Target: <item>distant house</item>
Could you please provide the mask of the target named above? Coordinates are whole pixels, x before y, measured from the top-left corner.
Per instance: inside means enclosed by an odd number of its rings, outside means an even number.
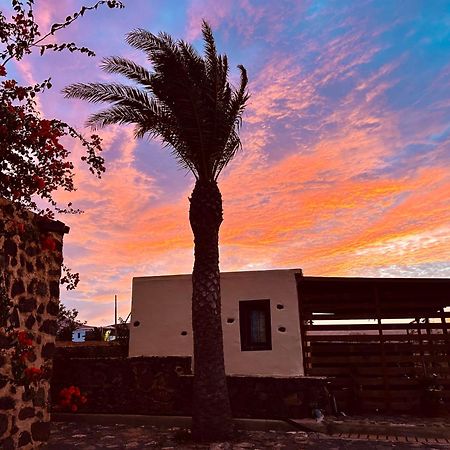
[[[129,333],[129,329],[130,323],[119,323],[116,325],[113,324],[101,327],[102,340],[107,341],[121,340],[125,340],[128,342]]]
[[[96,334],[97,327],[84,325],[76,329],[72,332],[72,342],[84,342],[88,340],[94,340],[95,332]]]
[[[104,341],[107,342],[116,340],[117,338],[122,339],[128,339],[129,332],[128,330],[129,324],[117,324],[117,337],[116,334],[116,325],[109,325],[100,327],[85,325],[79,327],[72,332],[72,342],[100,341]]]

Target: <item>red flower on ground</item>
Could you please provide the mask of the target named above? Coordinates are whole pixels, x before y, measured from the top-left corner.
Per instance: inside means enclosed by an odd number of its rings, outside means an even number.
[[[59,394],[59,398],[58,405],[64,409],[68,409],[73,412],[78,411],[79,407],[87,403],[87,399],[86,396],[82,395],[80,389],[77,387],[72,385],[71,387],[61,389]]]
[[[6,68],[2,65],[0,65],[0,76],[6,76],[7,72],[6,73]]]

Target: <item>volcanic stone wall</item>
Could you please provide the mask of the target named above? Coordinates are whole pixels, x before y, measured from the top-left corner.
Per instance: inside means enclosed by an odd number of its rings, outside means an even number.
[[[49,404],[49,383],[57,324],[56,319],[59,307],[59,285],[61,273],[63,235],[69,230],[63,223],[46,219],[27,211],[22,210],[19,206],[0,198],[0,290],[2,294],[3,307],[7,312],[0,329],[0,448],[5,449],[19,448],[24,449],[40,448],[48,440],[50,424]],[[27,353],[18,358],[20,345],[27,345]],[[10,306],[5,308],[5,303],[9,300]],[[21,371],[16,368],[20,366],[22,360]]]
[[[79,413],[174,415],[192,415],[192,387],[191,358],[171,356],[166,357],[96,358],[72,358],[59,354],[55,356],[52,383],[52,391],[53,411],[57,412],[62,411],[57,402],[57,394],[63,388],[76,385],[87,398],[87,402],[79,409]],[[318,408],[327,414],[331,412],[331,405],[326,387],[327,383],[325,379],[308,377],[284,378],[239,376],[227,376],[227,381],[233,416],[246,418],[295,418],[310,417],[313,409]]]
[[[164,415],[187,414],[190,408],[190,386],[185,387],[186,377],[179,376],[191,373],[191,357],[171,357],[97,358],[67,357],[58,351],[54,359],[54,367],[51,385],[54,411],[62,411],[58,402],[58,394],[62,389],[72,386],[78,387],[83,395],[87,397],[87,402],[78,409],[79,413],[104,413]]]

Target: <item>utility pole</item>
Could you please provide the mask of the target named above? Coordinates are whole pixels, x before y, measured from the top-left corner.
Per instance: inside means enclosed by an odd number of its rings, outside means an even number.
[[[115,295],[115,340],[117,340],[117,295]]]

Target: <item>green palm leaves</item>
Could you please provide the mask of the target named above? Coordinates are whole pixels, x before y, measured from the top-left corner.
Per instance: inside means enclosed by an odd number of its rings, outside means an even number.
[[[211,27],[203,20],[202,31],[205,49],[204,58],[189,44],[181,40],[175,41],[166,33],[153,34],[143,29],[137,29],[127,35],[127,41],[132,47],[144,51],[152,67],[151,71],[125,58],[113,57],[104,59],[101,66],[104,71],[122,75],[137,83],[136,87],[113,83],[79,83],[68,86],[63,91],[67,97],[79,98],[93,102],[105,102],[113,105],[91,116],[87,124],[96,129],[111,124],[135,124],[135,137],[147,135],[161,139],[166,146],[170,146],[182,166],[190,169],[198,180],[212,181],[217,179],[222,170],[234,156],[242,145],[238,134],[244,109],[249,96],[246,89],[248,80],[245,68],[240,65],[241,78],[239,88],[232,87],[228,80],[229,69],[227,57],[217,53]]]

